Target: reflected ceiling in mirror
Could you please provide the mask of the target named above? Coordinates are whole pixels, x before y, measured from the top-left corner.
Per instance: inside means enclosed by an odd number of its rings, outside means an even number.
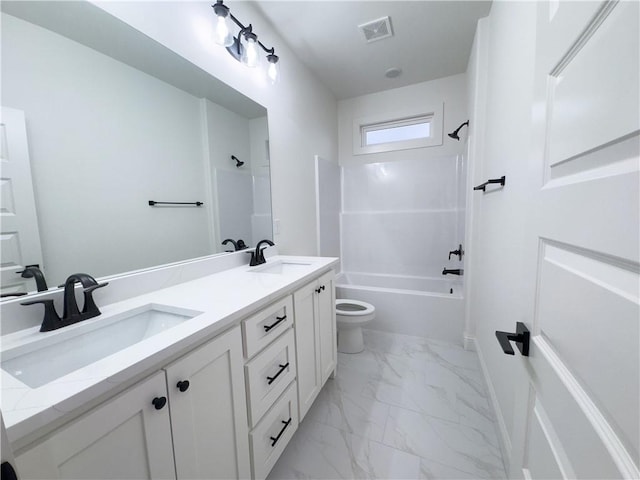
[[[2,2],[2,105],[24,114],[32,189],[31,197],[37,218],[35,228],[15,235],[16,249],[3,251],[3,293],[35,290],[34,280],[25,280],[15,273],[27,264],[40,264],[50,286],[60,285],[70,273],[84,272],[101,277],[222,252],[230,248],[220,244],[225,238],[242,239],[250,246],[263,238],[272,238],[267,117],[266,109],[144,35],[88,2]],[[17,190],[3,193],[3,210],[22,211],[19,207],[27,195]],[[159,202],[202,202],[202,205],[149,205],[150,199]],[[9,161],[19,161],[12,146],[7,155]],[[19,145],[20,140],[12,137],[2,145]],[[40,252],[28,250],[39,242]],[[232,155],[244,162],[239,168]]]

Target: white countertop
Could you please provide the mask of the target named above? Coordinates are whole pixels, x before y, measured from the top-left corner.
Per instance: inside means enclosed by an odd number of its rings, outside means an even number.
[[[285,256],[273,256],[268,258],[267,264],[283,261],[310,264],[297,266],[293,271],[276,274],[254,272],[264,266],[255,267],[241,266],[105,306],[99,305],[101,316],[50,332],[39,332],[39,326],[3,336],[1,350],[5,351],[38,338],[53,337],[68,329],[76,329],[149,304],[174,307],[203,313],[83,368],[72,372],[37,388],[31,388],[1,369],[0,406],[11,442],[31,434],[96,398],[114,389],[119,385],[155,367],[162,368],[166,362],[205,340],[240,322],[242,318],[301,286],[319,274],[337,265],[338,258]]]

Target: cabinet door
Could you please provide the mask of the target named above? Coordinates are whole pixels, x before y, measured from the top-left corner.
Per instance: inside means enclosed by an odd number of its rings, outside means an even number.
[[[242,340],[239,326],[183,357],[166,368],[176,463],[176,470],[178,479],[193,478],[250,478],[250,465],[245,388],[243,370]]]
[[[16,461],[21,480],[36,478],[41,479],[166,479],[175,477],[169,413],[166,406],[157,410],[152,403],[153,399],[167,396],[164,372],[159,372],[153,376],[85,414],[85,415],[56,431],[40,444],[17,456]]]
[[[323,385],[336,367],[337,359],[337,344],[336,327],[335,304],[334,272],[330,271],[321,276],[318,281],[320,291],[317,294],[317,300],[318,328],[320,340],[320,357],[321,385]]]
[[[294,317],[296,348],[299,415],[301,422],[321,389],[321,376],[320,367],[318,362],[320,346],[319,339],[317,317],[315,312],[316,306],[316,290],[319,284],[315,281],[294,293]]]

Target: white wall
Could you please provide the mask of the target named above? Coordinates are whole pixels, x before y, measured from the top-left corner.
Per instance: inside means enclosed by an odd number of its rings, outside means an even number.
[[[525,193],[527,189],[526,168],[531,120],[536,10],[535,2],[495,2],[487,20],[482,22],[477,34],[470,63],[471,117],[474,121],[471,132],[473,169],[469,185],[481,183],[490,178],[506,175],[506,187],[491,193],[471,192],[472,221],[470,231],[472,248],[468,253],[470,279],[467,334],[475,331],[477,348],[488,377],[490,392],[497,408],[498,420],[505,447],[505,458],[508,462],[513,429],[515,357],[508,356],[503,353],[495,337],[495,330],[513,331],[516,322],[530,319],[532,312],[519,311],[519,305],[527,304],[522,299],[523,242]]]
[[[367,163],[420,159],[457,155],[463,151],[463,143],[449,138],[446,134],[467,120],[466,73],[452,76],[340,101],[338,105],[339,151],[339,162],[342,167]],[[441,104],[444,102],[442,145],[437,146],[371,154],[353,155],[353,121],[357,118],[390,114],[395,112]],[[464,128],[460,133],[462,140],[466,132]]]
[[[279,221],[280,229],[274,238],[283,254],[314,254],[316,233],[315,218],[315,202],[312,194],[314,182],[314,153],[329,158],[337,158],[337,133],[336,128],[337,106],[335,98],[303,65],[274,30],[249,2],[235,2],[231,7],[234,15],[245,23],[252,23],[262,42],[275,48],[280,57],[281,79],[276,85],[270,85],[261,73],[248,69],[233,59],[224,48],[216,46],[210,39],[214,22],[210,2],[94,2],[99,6],[172,50],[267,108],[271,154],[271,179],[274,218]]]
[[[99,276],[210,254],[207,215],[205,208],[150,208],[147,201],[205,201],[205,190],[202,178],[202,150],[199,99],[152,77],[54,33],[10,16],[2,14],[2,105],[25,110],[32,170],[43,250],[44,268],[50,287],[60,284],[70,272],[83,271]]]

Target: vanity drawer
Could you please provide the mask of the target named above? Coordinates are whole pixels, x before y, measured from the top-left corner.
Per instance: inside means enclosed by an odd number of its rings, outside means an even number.
[[[250,358],[266,346],[293,324],[293,305],[291,296],[288,296],[269,306],[252,316],[242,322],[243,341],[245,358]]]
[[[245,365],[245,376],[247,380],[247,393],[249,408],[249,422],[251,427],[256,425],[264,413],[268,410],[296,376],[296,367],[293,329],[290,329],[268,347]]]
[[[297,387],[295,380],[249,435],[252,454],[253,479],[261,479],[267,476],[280,456],[298,427]]]

